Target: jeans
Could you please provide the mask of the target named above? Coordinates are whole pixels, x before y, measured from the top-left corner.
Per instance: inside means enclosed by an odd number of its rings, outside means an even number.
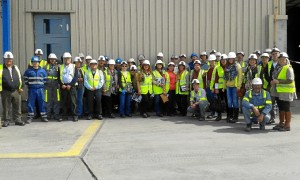
[[[201,101],[199,105],[199,107],[198,105],[195,109],[190,106],[188,107],[187,111],[191,113],[196,113],[194,114],[200,113],[200,117],[205,117],[205,113],[206,109],[209,104],[207,101]]]
[[[131,94],[126,93],[124,94],[120,93],[120,104],[119,111],[120,115],[130,115],[131,113]]]
[[[243,108],[243,113],[246,124],[251,124],[253,121],[254,123],[257,122],[257,118],[253,113],[252,115],[252,110],[248,109],[244,107]],[[263,121],[260,123],[263,125],[265,125],[267,121],[268,122],[270,120],[270,116],[268,113],[266,116],[265,114]]]
[[[162,104],[162,100],[160,96],[161,95],[155,95],[154,97],[155,107],[155,111],[158,116],[161,112]]]
[[[78,89],[77,90],[77,98],[76,103],[77,101],[76,113],[78,116],[82,116],[83,114],[83,97],[84,89],[82,88]]]
[[[235,87],[227,87],[227,102],[228,108],[239,108],[238,101],[237,92],[237,88]]]

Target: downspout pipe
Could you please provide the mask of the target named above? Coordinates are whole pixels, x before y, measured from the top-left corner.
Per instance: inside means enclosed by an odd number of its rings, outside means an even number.
[[[11,4],[11,0],[2,0],[2,52],[4,55],[4,52],[9,51],[11,50],[11,46],[10,42],[11,38],[11,9],[10,11]]]

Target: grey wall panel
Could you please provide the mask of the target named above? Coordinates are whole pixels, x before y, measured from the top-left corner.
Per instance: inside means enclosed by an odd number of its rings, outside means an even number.
[[[12,44],[13,52],[24,70],[27,62],[21,60],[27,60],[32,56],[34,49],[34,40],[33,17],[34,13],[50,12],[57,13],[70,13],[71,21],[71,49],[74,56],[81,52],[85,54],[89,54],[96,58],[100,55],[107,55],[112,58],[120,57],[126,59],[132,57],[136,59],[138,54],[143,54],[154,63],[157,52],[163,51],[166,61],[173,54],[185,53],[189,56],[191,52],[199,53],[202,51],[209,51],[213,48],[226,53],[233,51],[243,50],[247,55],[256,49],[263,50],[268,47],[271,41],[269,34],[272,30],[269,26],[269,21],[268,17],[274,13],[274,0],[14,0],[12,3]],[[279,15],[285,15],[285,0],[278,0],[278,11]]]

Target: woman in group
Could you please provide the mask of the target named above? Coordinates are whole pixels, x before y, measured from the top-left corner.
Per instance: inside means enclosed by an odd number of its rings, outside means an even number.
[[[227,103],[228,107],[227,114],[227,122],[232,123],[234,123],[238,121],[239,110],[238,99],[237,95],[239,92],[241,87],[242,81],[242,71],[241,66],[236,64],[235,59],[236,61],[236,55],[233,51],[228,54],[228,59],[227,64],[225,69],[223,90],[224,92],[226,88],[227,94]]]
[[[175,98],[176,80],[176,74],[174,72],[175,68],[175,64],[174,62],[170,62],[168,65],[168,69],[167,71],[170,81],[169,89],[168,94],[168,99],[169,99],[167,107],[167,115],[170,116],[176,115],[176,111],[175,107],[176,103]]]
[[[248,65],[244,75],[244,81],[243,81],[245,84],[245,90],[247,91],[251,89],[252,89],[252,84],[251,84],[253,79],[258,76],[257,59],[257,55],[255,54],[250,54],[248,58]]]
[[[149,60],[144,60],[141,67],[140,71],[138,74],[137,79],[138,95],[141,95],[142,97],[140,111],[141,116],[144,118],[150,117],[150,116],[147,111],[149,110],[150,98],[153,92],[152,81],[152,74]]]
[[[181,116],[186,116],[188,104],[187,104],[190,87],[190,78],[189,73],[186,69],[186,64],[184,61],[180,61],[178,65],[178,70],[176,86],[176,92],[178,109],[179,109]]]
[[[133,93],[137,93],[138,92],[137,81],[137,66],[135,65],[131,65],[129,69],[130,69],[131,79],[133,87]],[[132,100],[131,103],[131,111],[133,114],[137,112],[136,111],[138,108],[138,103],[136,101]]]
[[[295,83],[294,79],[295,77],[293,69],[288,59],[288,55],[285,52],[281,53],[280,52],[278,64],[273,72],[273,79],[271,82],[272,87],[271,88],[271,95],[275,97],[278,105],[279,111],[279,120],[280,120],[279,124],[272,128],[275,130],[284,131],[290,131],[291,127],[290,128],[291,118],[290,103],[295,99],[297,99],[296,93]]]
[[[120,115],[121,118],[125,118],[125,115],[129,117],[131,117],[131,100],[132,92],[133,88],[131,79],[131,75],[129,71],[127,71],[127,63],[126,61],[122,61],[121,64],[121,70],[118,76],[119,81],[117,82],[119,83],[120,99],[119,111]]]
[[[152,79],[153,85],[153,89],[155,105],[155,111],[157,116],[162,117],[165,109],[167,108],[163,108],[164,104],[163,104],[161,96],[162,94],[166,95],[168,91],[167,81],[169,82],[168,72],[167,74],[166,71],[163,70],[163,61],[161,60],[157,60],[155,64],[155,69],[152,73],[153,77]]]

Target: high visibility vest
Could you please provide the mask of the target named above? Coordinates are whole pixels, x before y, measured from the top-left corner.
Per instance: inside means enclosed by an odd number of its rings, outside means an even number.
[[[40,60],[39,65],[42,69],[43,68],[47,65],[47,61],[45,60]],[[33,66],[31,60],[29,60],[29,66]]]
[[[269,84],[264,75],[263,73],[263,80],[262,78],[263,84],[263,88],[266,89],[268,88],[268,84]],[[258,65],[257,68],[257,73],[256,77],[260,77],[261,69],[262,71],[262,65]],[[270,72],[272,64],[268,63],[267,65],[268,67],[267,66],[268,69],[268,73],[270,77]]]
[[[85,73],[87,73],[87,80],[89,85],[93,88],[99,87],[98,86],[101,80],[101,71],[97,69],[96,68],[95,73],[93,76],[92,70],[89,70]]]
[[[144,81],[140,82],[140,92],[141,94],[145,94],[149,93],[152,94],[153,90],[152,81],[152,77],[151,73],[150,75],[147,75],[142,72],[140,73],[144,75]]]
[[[63,74],[65,66],[65,64],[61,64],[63,65],[60,65],[60,79],[62,83],[64,83],[63,80]],[[72,78],[73,78],[75,74],[75,70],[76,68],[74,64],[69,64],[69,66],[73,66],[73,70],[71,74]]]
[[[0,64],[0,92],[2,92],[3,88],[2,84],[3,76],[3,64]],[[19,78],[19,89],[23,88],[22,87],[22,79],[21,74],[19,69],[15,64],[14,66]]]
[[[58,103],[60,100],[60,92],[59,87],[57,90],[56,88],[57,98]],[[48,100],[48,92],[49,92],[46,88],[45,91],[45,101],[47,104]]]
[[[165,85],[166,87],[166,79],[156,70],[152,72],[155,80],[159,78],[164,78],[165,81],[163,85],[164,87],[161,87],[157,85],[153,84],[153,93],[156,94],[162,94],[164,91]],[[165,72],[161,72],[165,75],[167,74]]]
[[[200,83],[199,82],[199,87],[201,88],[205,87],[204,86],[203,78],[202,77],[204,72],[207,72],[207,70],[200,69],[197,79],[198,79]],[[194,70],[192,70],[190,76],[190,81],[194,80],[192,78],[192,77]],[[192,87],[192,82],[191,85]]]
[[[218,89],[222,89],[223,88],[224,80],[224,71],[222,67],[223,66],[216,66],[212,74],[212,77],[210,85],[210,89],[213,89],[214,87],[215,81],[215,77],[217,71],[219,77],[218,84]]]
[[[262,89],[261,91],[263,95],[263,99],[265,100],[265,104],[263,105],[255,106],[255,107],[259,109],[263,109],[265,106],[265,105],[272,104],[272,101],[270,100],[265,99],[267,98],[267,93],[266,91]],[[243,100],[247,101],[247,103],[248,101],[249,103],[252,98],[252,90],[250,90],[249,93],[249,98],[245,96],[244,96]]]
[[[198,92],[197,93],[197,94],[195,94],[195,93],[194,89],[192,92],[191,90],[190,101],[192,101],[196,102],[200,100],[201,101],[207,101],[207,100],[206,96],[203,96],[202,93],[202,88],[199,88]],[[195,100],[196,95],[198,95],[196,96],[200,99],[198,99],[195,101]]]
[[[58,79],[57,76],[49,76],[48,74],[47,78],[51,80],[57,80]],[[48,64],[45,66],[45,69],[47,73],[47,75],[49,71],[51,66],[52,65]],[[59,67],[55,66],[55,69],[58,73],[58,68]]]
[[[184,71],[181,75],[179,79],[177,79],[176,86],[176,94],[188,95],[189,93],[189,91],[184,91],[184,92],[180,90],[182,89],[179,89],[183,86],[186,86],[187,85],[186,76],[190,75],[189,74],[187,70],[184,70]],[[199,73],[200,75],[200,72]]]
[[[126,72],[121,71],[120,74],[121,72],[121,80],[120,78],[122,85],[122,86],[125,90],[126,86],[127,85],[131,85],[132,83],[131,79],[131,75],[129,71],[124,71]],[[120,93],[122,90],[121,86],[119,89]]]
[[[111,82],[111,78],[110,73],[109,75],[107,68],[104,72],[105,76],[105,82],[106,90],[108,91],[110,87]]]
[[[84,65],[83,65],[81,69],[82,69],[84,75],[89,69],[89,68],[86,64]]]
[[[295,83],[294,79],[291,83],[287,84],[279,84],[281,83],[276,84],[276,91],[279,93],[292,93],[296,92]],[[287,74],[287,70],[291,67],[292,68],[290,65],[286,65],[284,66],[283,66],[277,78],[279,79],[277,80],[285,80],[287,79],[286,74]]]

